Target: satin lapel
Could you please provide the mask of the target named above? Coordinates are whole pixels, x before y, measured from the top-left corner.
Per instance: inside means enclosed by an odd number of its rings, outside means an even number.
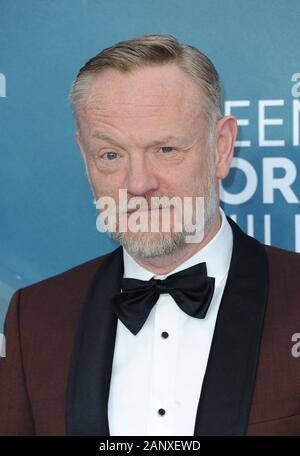
[[[67,435],[86,435],[109,436],[107,405],[109,396],[110,382],[117,324],[117,318],[112,309],[110,296],[120,291],[123,274],[123,249],[119,246],[105,261],[100,267],[89,289],[86,300],[83,304],[76,335],[70,366],[67,396]]]
[[[228,218],[233,231],[233,249],[229,272],[217,319],[208,362],[198,406],[194,431],[194,435],[245,435],[246,433],[256,375],[256,370],[260,347],[268,290],[268,271],[266,254],[263,245],[254,239],[246,235],[232,220]]]

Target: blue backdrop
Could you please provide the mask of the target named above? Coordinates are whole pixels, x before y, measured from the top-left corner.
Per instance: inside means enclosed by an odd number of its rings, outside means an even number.
[[[9,298],[14,289],[50,276],[115,248],[115,244],[96,230],[96,211],[82,161],[74,139],[75,128],[68,103],[68,94],[72,81],[85,61],[103,48],[121,40],[148,33],[171,33],[181,41],[195,45],[211,58],[219,71],[224,87],[224,111],[233,113],[239,120],[239,134],[232,171],[224,183],[222,197],[225,212],[235,218],[241,227],[263,242],[300,252],[299,163],[300,57],[300,0],[142,0],[0,0],[0,151],[1,155],[0,178],[0,327],[3,321]]]

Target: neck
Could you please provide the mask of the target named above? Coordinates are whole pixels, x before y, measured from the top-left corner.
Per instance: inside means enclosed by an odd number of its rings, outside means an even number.
[[[214,237],[219,230],[221,226],[221,214],[218,208],[212,222],[209,227],[206,231],[204,237],[200,243],[195,243],[185,244],[182,248],[171,254],[167,255],[159,256],[148,258],[144,258],[133,256],[134,260],[141,266],[155,274],[162,275],[167,274],[179,266],[186,261],[196,253],[201,250],[204,246],[208,244],[210,240]]]

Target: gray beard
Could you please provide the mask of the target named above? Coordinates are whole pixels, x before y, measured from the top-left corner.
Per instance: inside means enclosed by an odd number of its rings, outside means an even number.
[[[108,236],[112,239],[120,243],[130,255],[142,258],[150,258],[165,255],[173,254],[186,245],[186,237],[195,234],[197,228],[192,232],[188,232],[183,228],[182,232],[175,232],[171,233],[165,232],[156,233],[155,238],[140,232],[136,233],[127,232],[127,233],[117,231],[113,232],[107,231]],[[210,227],[219,206],[219,195],[212,179],[208,182],[208,193],[205,198],[204,211],[204,236]]]

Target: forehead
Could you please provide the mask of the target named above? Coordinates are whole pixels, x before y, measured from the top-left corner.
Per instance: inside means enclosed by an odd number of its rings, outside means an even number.
[[[176,64],[164,64],[166,65],[142,67],[126,73],[111,69],[105,70],[93,80],[87,90],[84,101],[87,108],[94,107],[95,103],[100,102],[99,107],[104,104],[112,108],[115,106],[119,108],[126,104],[128,110],[131,104],[137,107],[144,106],[145,108],[162,104],[180,105],[182,108],[193,107],[201,105],[200,87],[186,74]]]
[[[78,112],[78,118],[86,123],[90,131],[104,123],[111,127],[129,129],[133,126],[142,131],[153,128],[168,129],[168,125],[178,128],[192,126],[193,120],[198,122],[202,107],[201,91],[199,86],[175,64],[164,64],[166,65],[144,67],[125,73],[112,69],[105,70],[92,81],[88,87],[81,106]]]

